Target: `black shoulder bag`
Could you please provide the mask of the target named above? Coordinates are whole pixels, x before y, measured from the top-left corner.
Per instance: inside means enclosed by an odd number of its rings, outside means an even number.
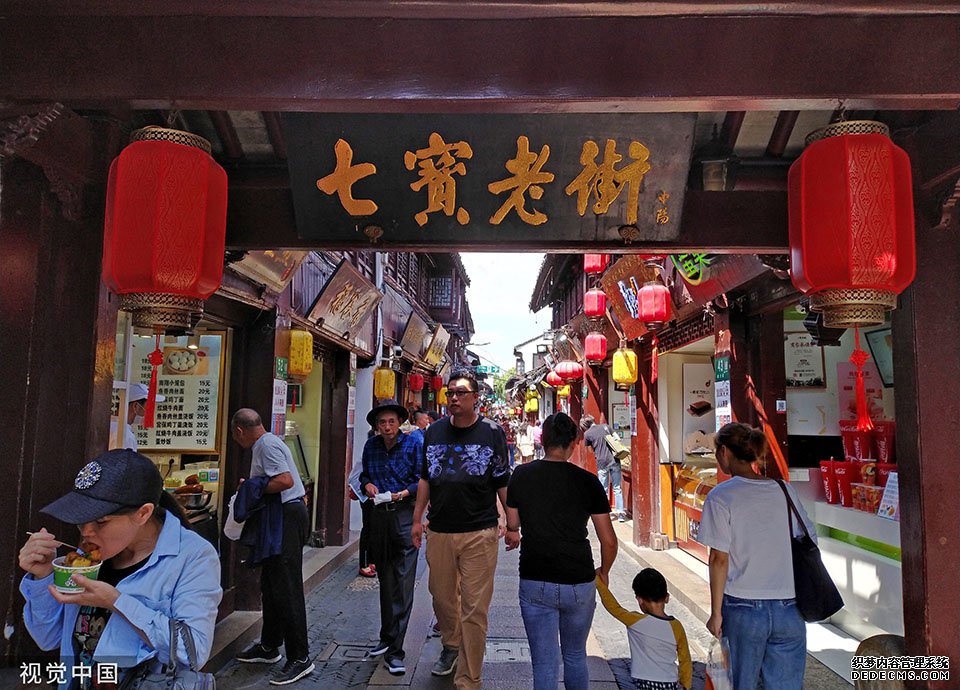
[[[840,594],[822,562],[819,548],[810,535],[782,480],[776,480],[786,497],[792,554],[796,601],[799,612],[804,620],[810,622],[820,621],[830,617],[842,608],[844,604]],[[794,537],[793,520],[795,514],[804,534]]]

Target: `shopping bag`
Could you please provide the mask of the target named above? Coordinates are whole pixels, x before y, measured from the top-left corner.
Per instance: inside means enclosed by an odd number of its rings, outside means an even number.
[[[833,615],[843,607],[844,602],[837,588],[823,564],[819,548],[811,537],[782,480],[776,480],[786,496],[791,543],[796,602],[799,611],[803,619],[808,622],[821,621]],[[793,519],[795,514],[804,534],[794,537]]]
[[[630,451],[623,444],[617,435],[613,433],[609,433],[604,437],[607,445],[616,459],[621,461],[630,456]]]
[[[708,654],[706,669],[707,676],[706,685],[707,690],[733,690],[729,659],[729,644],[726,638],[713,638]]]
[[[216,682],[213,674],[200,671],[200,666],[192,633],[185,621],[171,618],[169,623],[170,637],[170,659],[159,669],[153,670],[156,659],[151,657],[129,671],[119,686],[119,690],[216,690]],[[186,650],[189,663],[188,668],[178,665],[176,650],[179,636],[182,640]]]

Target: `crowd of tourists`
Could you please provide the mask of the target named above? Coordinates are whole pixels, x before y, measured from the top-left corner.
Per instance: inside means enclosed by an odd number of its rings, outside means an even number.
[[[379,579],[380,641],[367,653],[395,676],[406,673],[404,644],[412,608],[418,553],[425,542],[429,587],[442,648],[430,671],[437,676],[452,676],[455,688],[481,688],[488,618],[501,539],[507,550],[519,548],[519,607],[529,643],[535,690],[557,688],[561,677],[567,690],[589,687],[586,645],[597,601],[626,628],[634,685],[642,690],[691,688],[692,668],[685,630],[665,609],[669,596],[663,575],[649,567],[634,575],[632,587],[639,611],[624,609],[608,586],[618,547],[611,516],[625,519],[618,461],[611,453],[607,423],[585,414],[577,423],[562,411],[543,419],[491,419],[479,414],[479,386],[471,370],[453,372],[446,391],[447,415],[408,410],[393,400],[381,400],[366,417],[372,431],[349,481],[351,497],[362,503],[360,574]],[[121,669],[130,688],[149,687],[149,679],[165,672],[196,675],[210,654],[221,591],[219,558],[211,545],[192,531],[151,460],[129,448],[108,451],[81,469],[70,492],[42,511],[80,529],[81,553],[95,552],[102,564],[96,580],[74,573],[71,592],[53,584],[58,538],[44,529],[30,536],[20,553],[26,626],[41,649],[58,649],[65,664],[85,664],[91,671],[60,686],[72,690],[103,688],[94,669],[109,662]],[[782,511],[780,489],[755,471],[767,448],[761,433],[734,423],[717,432],[718,465],[734,478],[709,493],[699,536],[710,548],[711,633],[729,639],[734,687],[801,688],[805,661],[805,631],[783,563],[790,563],[790,545],[774,514]],[[226,532],[249,547],[250,561],[260,567],[264,617],[260,640],[236,658],[255,665],[286,661],[268,682],[286,686],[308,676],[315,668],[310,654],[302,576],[302,554],[309,532],[303,485],[287,445],[266,429],[255,410],[241,409],[230,420],[233,441],[252,452],[251,473],[230,503]],[[569,462],[581,438],[596,458],[597,474]],[[595,564],[587,530],[591,523],[600,546],[600,564]],[[608,494],[611,484],[616,503],[612,514]]]

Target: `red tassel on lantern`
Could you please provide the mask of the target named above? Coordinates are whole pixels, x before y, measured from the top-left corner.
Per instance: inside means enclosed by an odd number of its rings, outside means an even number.
[[[151,377],[148,389],[148,395],[145,406],[143,428],[154,428],[156,399],[158,383],[158,368],[163,362],[163,355],[160,345],[161,332],[157,332],[156,336],[155,349],[148,356],[148,360],[152,366]]]
[[[655,331],[651,341],[651,383],[656,383],[658,376],[658,339]]]
[[[857,429],[862,432],[874,429],[874,425],[869,414],[869,408],[866,393],[863,367],[869,358],[868,354],[861,349],[859,328],[855,328],[855,348],[849,359],[856,366],[856,390]]]

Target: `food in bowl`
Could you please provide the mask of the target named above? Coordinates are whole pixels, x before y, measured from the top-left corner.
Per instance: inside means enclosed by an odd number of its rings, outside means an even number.
[[[92,544],[85,542],[80,545],[80,551],[71,551],[63,557],[64,566],[75,567],[87,567],[94,564],[98,564],[102,561],[100,549]]]
[[[72,552],[75,557],[71,562],[75,565],[66,565],[67,556],[57,558],[52,561],[55,588],[58,592],[66,594],[75,594],[85,591],[83,587],[74,580],[74,575],[81,575],[92,580],[96,580],[101,566],[100,560],[93,562],[90,558],[81,556],[76,552]],[[85,565],[77,565],[85,562]]]

